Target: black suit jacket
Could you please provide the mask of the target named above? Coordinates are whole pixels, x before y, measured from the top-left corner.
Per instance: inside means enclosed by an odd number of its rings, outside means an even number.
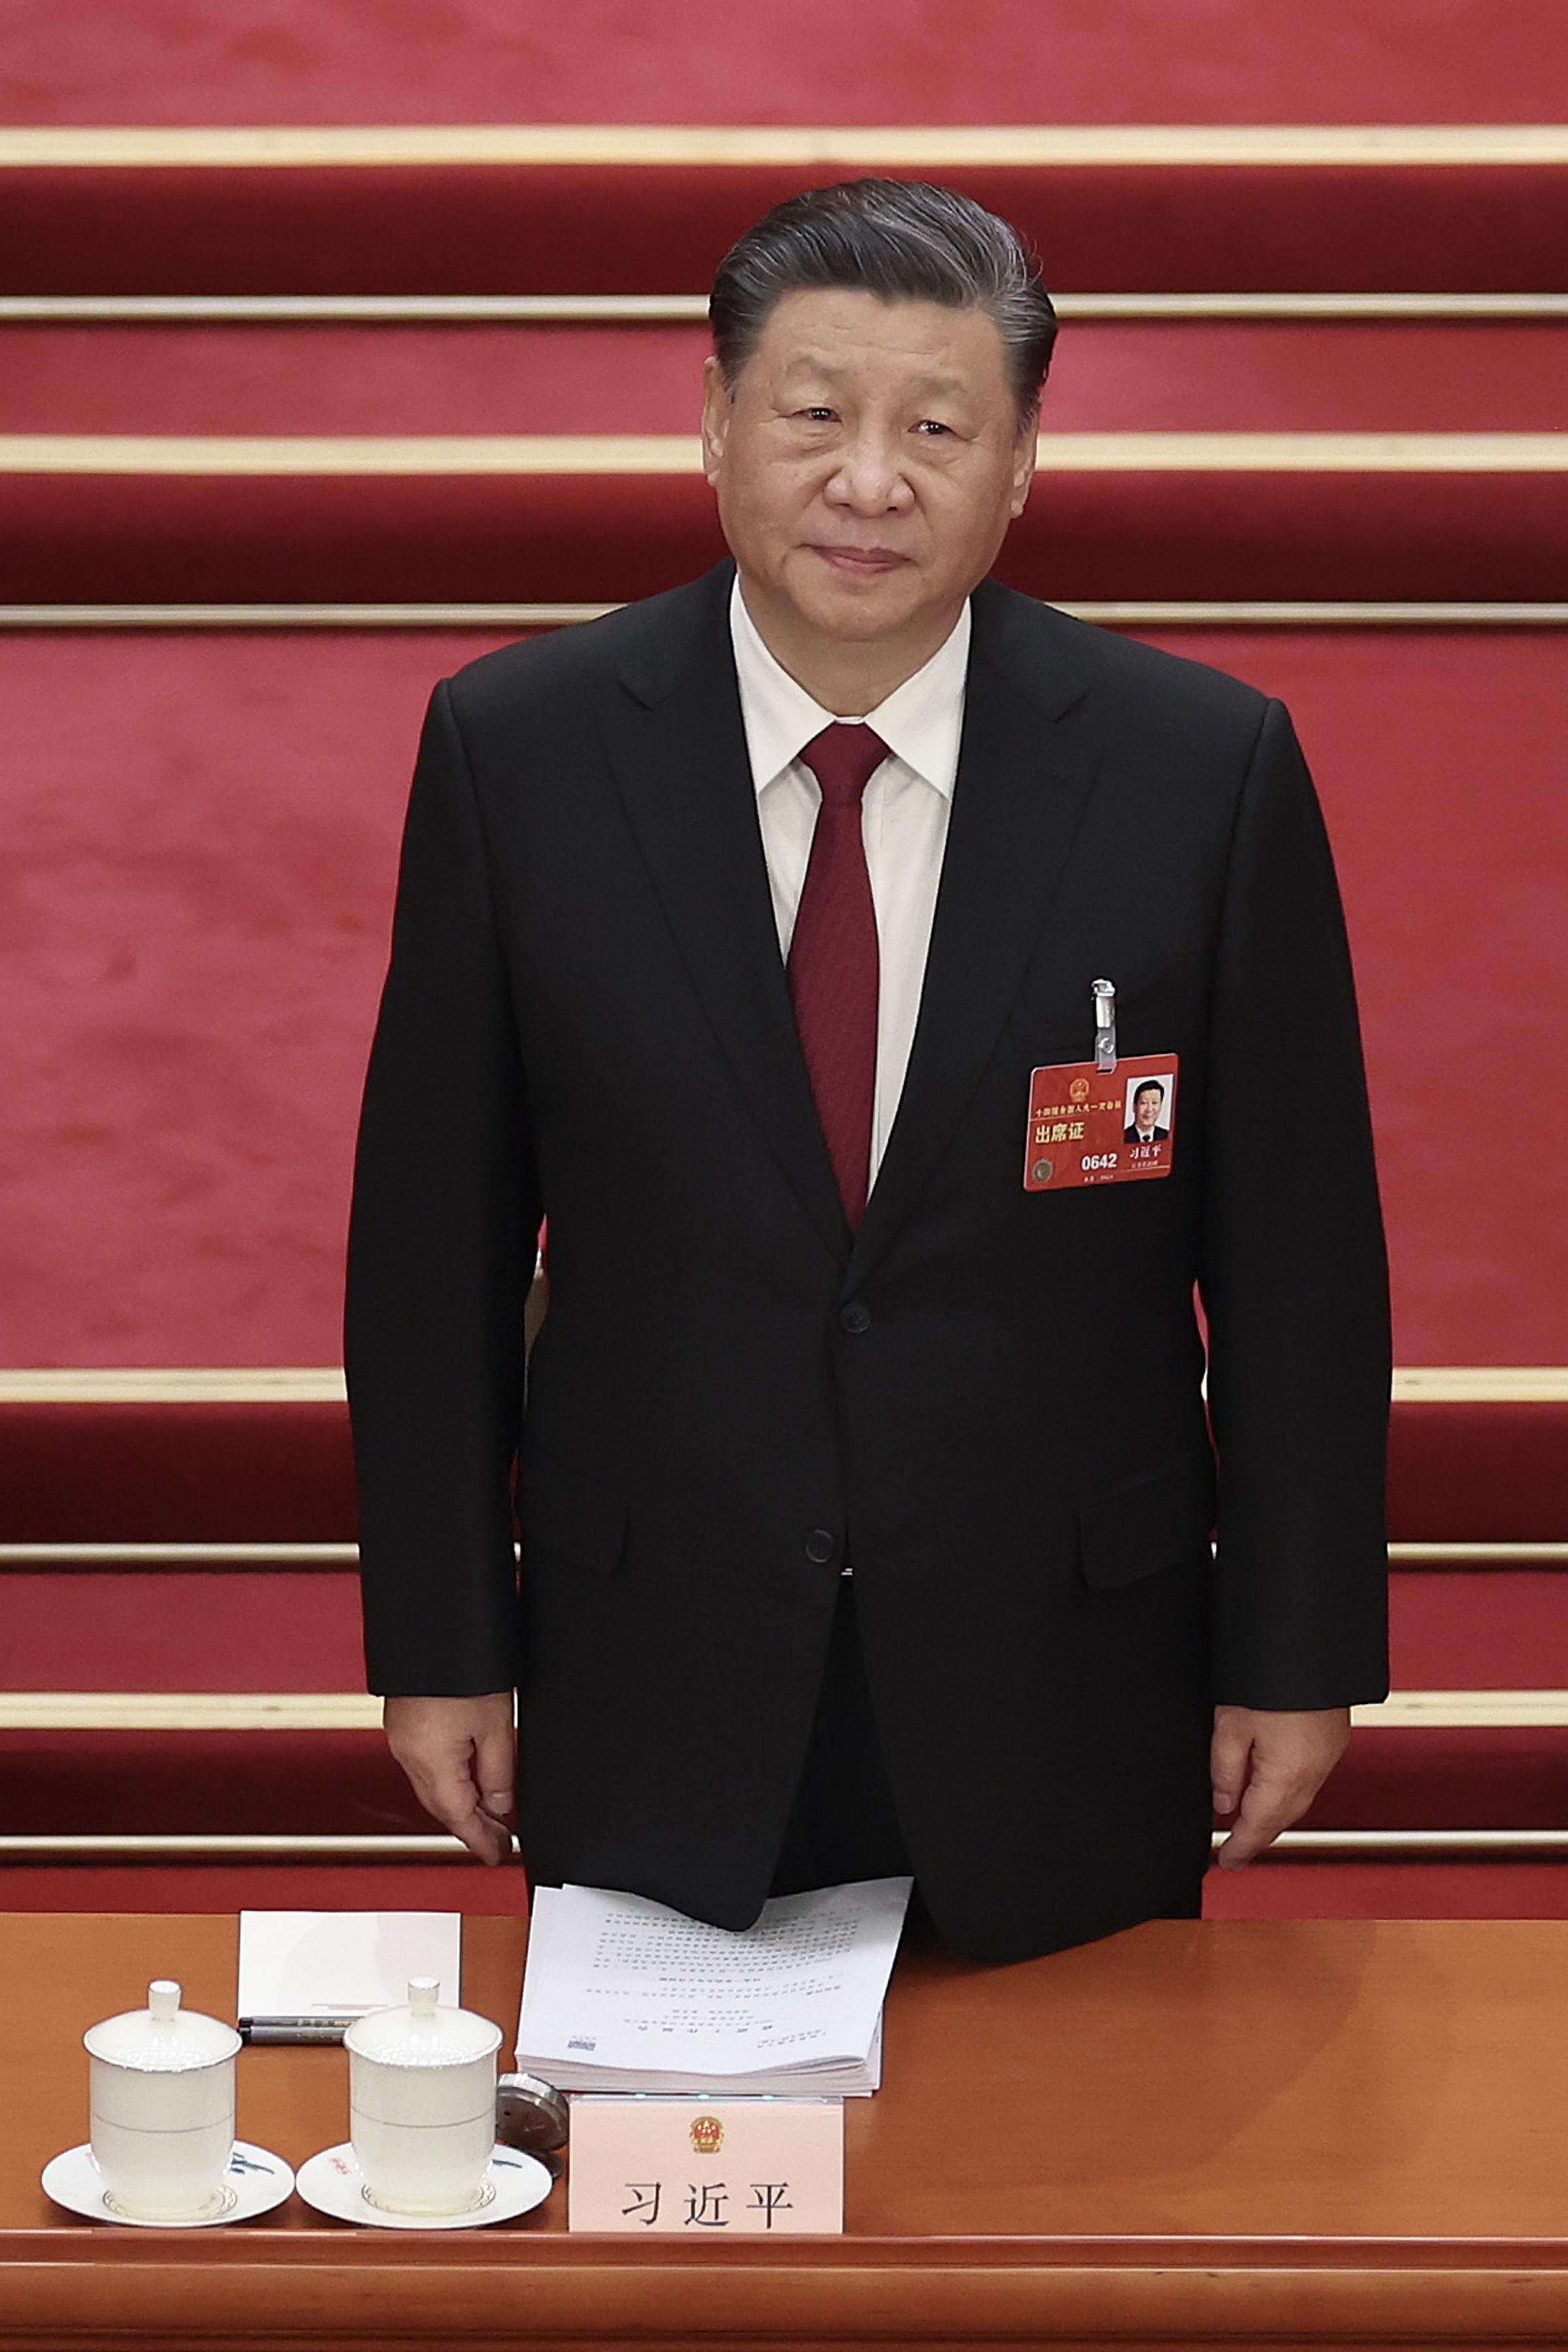
[[[1284,709],[1229,677],[1079,624],[989,581],[977,591],[962,751],[918,1029],[896,1123],[859,1234],[847,1232],[795,1034],[773,915],[728,634],[729,564],[687,588],[474,662],[433,697],[407,821],[391,965],[365,1092],[352,1235],[346,1351],[359,1473],[369,1681],[383,1693],[467,1694],[521,1684],[522,1849],[536,1876],[631,1888],[732,1927],[756,1916],[800,1771],[846,1546],[887,1769],[928,1905],[952,1942],[976,1957],[1016,1958],[1192,1906],[1207,1849],[1211,1704],[1315,1709],[1385,1691],[1383,1477],[1389,1372],[1385,1271],[1350,968],[1329,848]],[[1184,1137],[1162,1181],[1031,1194],[1022,1185],[1030,1070],[1090,1052],[1092,979],[1116,982],[1121,1051],[1181,1055]],[[1285,1066],[1307,1110],[1288,1154],[1257,1129],[1257,1079]],[[547,1212],[552,1300],[523,1389],[522,1304]],[[1205,1304],[1218,1489],[1205,1411],[1194,1284]],[[513,1571],[513,1455],[524,1568]]]
[[[1124,1139],[1129,1143],[1157,1143],[1169,1139],[1170,1129],[1157,1126],[1146,1134],[1140,1131],[1135,1125],[1130,1125],[1124,1129]]]

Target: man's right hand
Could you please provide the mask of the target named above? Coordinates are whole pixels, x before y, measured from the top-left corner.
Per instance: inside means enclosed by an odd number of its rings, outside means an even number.
[[[400,1696],[384,1699],[384,1723],[389,1745],[423,1807],[482,1861],[493,1865],[511,1858],[511,1835],[507,1818],[513,1811],[514,1751],[514,1696],[510,1690],[467,1697]]]

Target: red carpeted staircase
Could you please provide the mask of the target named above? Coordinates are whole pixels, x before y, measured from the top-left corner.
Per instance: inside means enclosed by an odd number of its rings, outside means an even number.
[[[1568,1912],[1568,1234],[1560,1206],[1568,1141],[1553,1029],[1568,969],[1560,908],[1568,838],[1562,780],[1568,311],[1560,277],[1568,133],[1538,126],[1568,49],[1538,0],[1422,7],[1207,4],[1173,27],[1154,0],[1058,0],[1024,16],[983,0],[961,58],[946,19],[866,46],[880,13],[815,10],[836,59],[738,13],[697,8],[649,37],[595,0],[567,18],[461,0],[445,37],[396,11],[278,5],[270,48],[212,26],[171,56],[169,13],[82,5],[71,72],[48,65],[37,26],[0,31],[15,98],[0,136],[0,660],[5,712],[5,1259],[0,1345],[0,1900],[54,1908],[404,1902],[510,1908],[520,1881],[435,1858],[359,1688],[344,1415],[332,1376],[134,1369],[332,1365],[353,1107],[381,971],[406,771],[429,684],[480,649],[689,577],[720,549],[693,444],[704,285],[728,238],[781,193],[864,168],[949,178],[1016,216],[1037,240],[1065,316],[1035,498],[1003,566],[1016,584],[1247,677],[1291,703],[1329,810],[1357,951],[1394,1265],[1400,1362],[1470,1370],[1402,1380],[1393,1456],[1396,1706],[1363,1729],[1288,1858],[1213,1887],[1215,1910]],[[127,1851],[132,1838],[192,1840],[187,1853]]]

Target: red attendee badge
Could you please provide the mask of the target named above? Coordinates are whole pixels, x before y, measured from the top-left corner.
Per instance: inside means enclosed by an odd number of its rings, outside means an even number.
[[[1055,1191],[1169,1175],[1173,1166],[1179,1056],[1171,1054],[1117,1060],[1109,1072],[1093,1062],[1037,1067],[1032,1072],[1024,1172],[1026,1192]]]

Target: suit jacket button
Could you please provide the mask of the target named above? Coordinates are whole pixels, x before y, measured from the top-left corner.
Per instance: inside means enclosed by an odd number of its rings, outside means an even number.
[[[837,1548],[835,1538],[830,1531],[819,1528],[812,1530],[806,1538],[805,1549],[807,1558],[815,1564],[826,1564],[833,1559]]]
[[[869,1329],[872,1320],[871,1311],[862,1299],[853,1299],[841,1308],[839,1319],[843,1329],[847,1333],[858,1335]]]

